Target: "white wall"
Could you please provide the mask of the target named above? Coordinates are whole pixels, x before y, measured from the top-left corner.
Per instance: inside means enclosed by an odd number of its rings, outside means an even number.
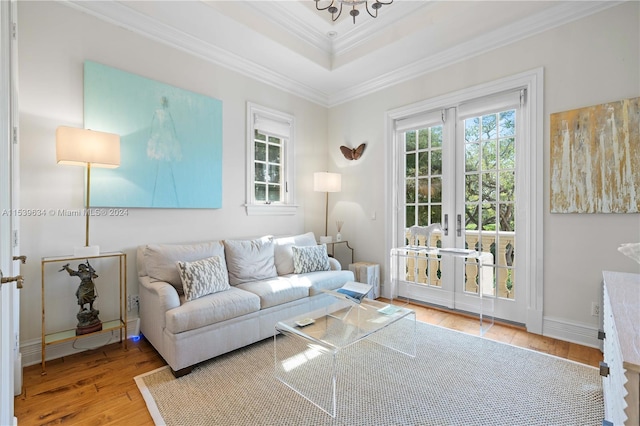
[[[223,102],[223,201],[221,209],[190,210],[172,209],[130,209],[127,217],[109,218],[91,217],[91,243],[100,245],[102,251],[122,250],[128,254],[128,285],[130,294],[137,294],[135,246],[152,242],[187,242],[213,239],[250,237],[267,234],[281,235],[312,231],[321,236],[324,230],[324,195],[312,191],[312,173],[326,169],[327,109],[317,105],[102,21],[55,2],[20,2],[18,10],[19,43],[20,127],[21,180],[20,189],[21,207],[25,209],[82,209],[84,200],[83,168],[57,165],[55,159],[55,130],[60,125],[83,127],[83,61],[90,60],[219,99]],[[296,186],[299,211],[295,216],[247,216],[243,205],[245,200],[245,114],[247,101],[290,113],[296,118]],[[24,343],[41,337],[41,257],[70,254],[75,246],[84,245],[84,217],[48,217],[23,218],[21,237],[23,253],[29,257],[24,269],[25,285],[22,294],[21,336]],[[75,298],[71,293],[72,311],[75,316]]]
[[[384,277],[388,276],[388,255],[385,251],[385,198],[384,117],[385,111],[540,67],[544,67],[544,139],[537,142],[544,144],[544,334],[597,346],[595,331],[598,327],[598,318],[591,316],[591,301],[601,302],[601,270],[640,272],[639,265],[616,251],[621,243],[640,241],[640,214],[549,214],[549,114],[557,112],[627,98],[640,96],[640,3],[630,2],[547,32],[459,63],[410,81],[331,109],[329,113],[329,150],[331,169],[343,173],[343,192],[335,194],[336,206],[331,224],[337,217],[345,221],[343,235],[356,247],[356,258],[382,264]],[[343,159],[338,148],[342,143],[352,147],[364,141],[368,142],[365,154],[359,162],[349,162]]]

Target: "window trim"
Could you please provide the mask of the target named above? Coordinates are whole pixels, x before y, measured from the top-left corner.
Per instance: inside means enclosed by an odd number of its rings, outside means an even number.
[[[298,207],[295,202],[295,186],[294,182],[295,170],[294,158],[295,144],[295,119],[292,115],[252,103],[247,101],[246,122],[247,122],[246,139],[246,201],[245,206],[247,215],[295,215]],[[271,121],[280,126],[285,123],[289,128],[289,135],[283,135],[282,169],[281,171],[284,185],[284,202],[272,203],[268,204],[264,202],[255,200],[254,184],[255,170],[254,166],[255,156],[254,134],[257,120]]]

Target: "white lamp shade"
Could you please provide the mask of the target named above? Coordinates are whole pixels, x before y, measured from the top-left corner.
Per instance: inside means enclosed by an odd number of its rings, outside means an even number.
[[[61,126],[56,129],[56,151],[57,163],[84,166],[89,163],[92,167],[115,168],[120,165],[120,138],[117,134]]]
[[[337,173],[321,172],[315,172],[314,175],[314,191],[321,192],[341,192],[341,174]]]

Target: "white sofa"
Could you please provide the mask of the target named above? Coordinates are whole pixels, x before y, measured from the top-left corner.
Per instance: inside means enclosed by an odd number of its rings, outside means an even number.
[[[272,336],[276,322],[331,304],[332,297],[322,291],[326,289],[336,289],[355,278],[351,271],[343,271],[338,260],[326,256],[326,247],[317,245],[312,232],[295,236],[278,238],[266,237],[250,240],[229,240],[177,245],[151,244],[138,247],[137,260],[139,283],[139,310],[141,332],[167,362],[176,377],[189,373],[195,364]],[[198,271],[202,264],[212,274],[194,280],[188,272]],[[213,291],[207,287],[213,283]],[[228,286],[224,281],[228,276]]]

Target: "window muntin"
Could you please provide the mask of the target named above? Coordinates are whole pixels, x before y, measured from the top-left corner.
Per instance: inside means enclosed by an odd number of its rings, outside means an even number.
[[[284,140],[278,136],[274,136],[256,129],[254,132],[254,146],[255,150],[254,161],[254,197],[257,202],[264,202],[268,204],[275,202],[280,203],[284,202],[283,197],[285,192],[283,189],[284,186],[283,177],[281,173],[283,156],[282,153],[284,145]]]

